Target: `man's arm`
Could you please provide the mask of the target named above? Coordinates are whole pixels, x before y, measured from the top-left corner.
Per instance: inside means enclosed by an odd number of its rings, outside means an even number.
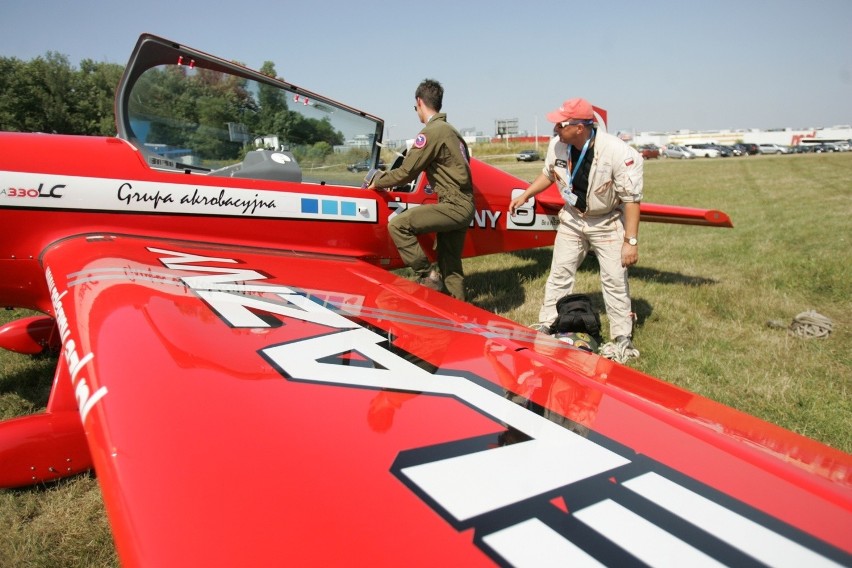
[[[443,143],[438,133],[427,125],[417,136],[413,145],[408,150],[403,161],[398,168],[377,175],[369,186],[370,189],[384,189],[399,186],[416,179],[419,174],[426,169],[437,156]]]
[[[531,197],[540,193],[549,187],[554,182],[542,173],[540,173],[535,179],[527,188],[523,193],[511,201],[509,207],[509,212],[513,215],[516,209],[522,205]]]
[[[627,242],[627,238],[632,237],[638,237],[640,212],[640,202],[624,203],[624,215],[625,241],[622,246],[622,250],[621,254],[623,266],[628,267],[637,263],[638,259],[638,241],[636,245],[631,245]]]

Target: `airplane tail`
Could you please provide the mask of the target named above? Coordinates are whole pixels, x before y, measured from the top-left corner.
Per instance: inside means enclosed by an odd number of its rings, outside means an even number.
[[[464,252],[465,257],[477,256],[553,245],[558,224],[558,213],[565,203],[555,185],[534,197],[525,205],[517,209],[514,215],[509,215],[509,203],[516,196],[521,194],[530,183],[475,158],[471,162],[474,185],[476,212],[472,227]],[[733,227],[730,217],[722,211],[642,202],[640,208],[642,222],[653,222],[697,225],[711,227]]]

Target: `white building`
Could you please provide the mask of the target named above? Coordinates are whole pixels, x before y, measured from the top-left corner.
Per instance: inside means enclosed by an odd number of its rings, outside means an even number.
[[[790,146],[798,145],[802,140],[816,142],[832,142],[852,140],[852,125],[838,125],[839,126],[803,129],[795,129],[791,128],[764,130],[753,129],[745,130],[716,130],[700,131],[682,130],[675,132],[644,132],[633,134],[630,143],[637,146],[652,144],[659,146],[674,144],[680,145],[688,143],[712,143],[727,145],[738,143],[775,144]]]

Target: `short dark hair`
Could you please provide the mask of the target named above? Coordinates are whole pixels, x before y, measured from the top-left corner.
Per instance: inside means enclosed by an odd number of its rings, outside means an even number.
[[[442,107],[442,98],[443,100],[444,89],[438,81],[431,79],[425,79],[420,83],[415,92],[415,98],[420,98],[430,108],[436,111],[440,111]]]

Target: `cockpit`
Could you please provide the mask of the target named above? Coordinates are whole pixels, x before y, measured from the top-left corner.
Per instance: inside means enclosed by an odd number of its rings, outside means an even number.
[[[152,168],[180,173],[360,187],[366,170],[384,165],[384,160],[394,161],[396,153],[382,148],[383,120],[272,77],[151,35],[140,38],[119,86],[117,105],[119,135],[139,148]],[[262,70],[274,75],[274,65],[267,61]]]

